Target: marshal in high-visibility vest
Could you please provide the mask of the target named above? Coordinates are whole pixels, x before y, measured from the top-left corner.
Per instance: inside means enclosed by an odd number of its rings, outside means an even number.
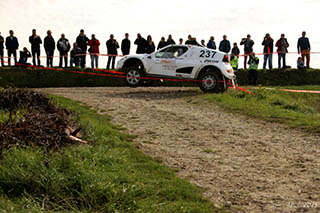
[[[236,56],[231,56],[230,64],[234,70],[237,70],[238,68],[238,57]]]
[[[259,58],[254,56],[256,55],[254,54],[253,53],[250,57],[249,61],[248,62],[249,66],[249,70],[258,70],[259,60]]]
[[[250,56],[250,58],[248,62],[249,66],[248,79],[250,85],[257,85],[258,83],[258,71],[257,73],[259,62],[259,58],[255,56],[255,53],[252,53]]]

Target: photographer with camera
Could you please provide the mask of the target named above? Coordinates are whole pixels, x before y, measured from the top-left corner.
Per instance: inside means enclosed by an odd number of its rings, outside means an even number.
[[[271,37],[269,33],[267,33],[263,40],[262,44],[264,47],[264,60],[263,69],[266,69],[267,62],[268,60],[269,65],[269,69],[272,69],[272,64],[273,48],[273,44],[274,40]]]
[[[249,34],[248,33],[247,38],[243,38],[240,43],[240,45],[244,45],[244,69],[247,69],[247,59],[249,55],[253,52],[253,48],[254,42],[255,41],[251,40],[251,35]]]

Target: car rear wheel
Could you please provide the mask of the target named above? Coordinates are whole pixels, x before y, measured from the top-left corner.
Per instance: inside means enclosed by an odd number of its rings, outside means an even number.
[[[200,88],[203,92],[208,93],[223,93],[225,90],[223,80],[220,76],[220,75],[213,71],[208,71],[203,73],[202,73],[199,79],[200,81]]]
[[[134,68],[130,68],[125,71],[125,81],[128,86],[133,87],[137,87],[141,85],[143,81],[141,78],[143,77],[143,73],[140,69],[133,67]]]

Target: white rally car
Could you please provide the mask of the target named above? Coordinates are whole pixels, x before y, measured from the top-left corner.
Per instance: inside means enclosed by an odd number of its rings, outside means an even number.
[[[156,79],[176,79],[191,80],[199,83],[201,90],[205,92],[211,92],[215,93],[224,92],[228,87],[229,82],[234,86],[235,79],[236,77],[232,68],[228,61],[228,56],[224,53],[203,47],[190,45],[169,45],[151,54],[142,54],[125,56],[117,62],[117,69],[122,69],[125,75],[125,80],[128,86],[132,87],[136,87],[151,83]]]

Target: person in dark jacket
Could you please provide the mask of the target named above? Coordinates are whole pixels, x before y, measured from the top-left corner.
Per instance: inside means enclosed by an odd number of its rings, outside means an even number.
[[[201,41],[201,45],[202,47],[206,47],[205,40],[203,38]]]
[[[168,37],[167,41],[166,42],[166,46],[174,44],[176,44],[174,40],[173,41],[171,33]]]
[[[232,50],[231,51],[231,52],[234,56],[239,57],[240,53],[240,49],[238,48],[237,43],[234,43],[233,46]]]
[[[68,52],[69,52],[71,47],[69,42],[68,39],[66,39],[64,34],[61,34],[61,38],[58,40],[57,44],[57,48],[60,54],[59,65],[59,67],[62,67],[63,63],[63,59],[64,59],[65,65],[66,68],[68,64]]]
[[[82,56],[83,50],[79,48],[77,43],[75,43],[73,44],[73,48],[70,52],[70,67],[74,67],[73,66],[74,63],[75,67],[79,67],[80,65],[81,59],[82,61]]]
[[[82,68],[85,68],[86,62],[86,58],[87,48],[89,40],[87,36],[85,34],[83,29],[81,29],[80,32],[81,33],[77,36],[76,41],[78,48],[80,48],[82,51],[81,62],[80,64]]]
[[[150,36],[149,34],[147,38],[146,53],[149,54],[150,54],[154,52],[155,50],[155,45],[153,41],[152,40],[151,34]]]
[[[112,34],[111,33],[110,38],[106,43],[108,54],[109,55],[107,65],[107,69],[108,71],[110,67],[110,63],[112,60],[112,69],[115,69],[115,61],[116,57],[118,54],[117,50],[119,47],[119,46],[118,42],[114,39],[114,35]]]
[[[247,37],[242,39],[240,43],[240,45],[244,45],[244,69],[247,69],[247,60],[248,56],[250,56],[253,51],[253,48],[254,42],[251,38],[251,35],[249,34],[248,33]]]
[[[10,67],[11,63],[11,56],[13,55],[15,63],[16,65],[17,61],[17,54],[16,52],[19,47],[19,43],[17,38],[14,35],[14,33],[11,29],[9,32],[10,36],[7,37],[5,42],[6,48],[8,52],[8,64]]]
[[[185,42],[186,45],[192,45],[192,36],[190,35],[188,35],[188,38]]]
[[[207,44],[207,48],[216,50],[216,44],[214,40],[214,37],[212,36],[211,35],[210,39]]]
[[[302,36],[303,37],[299,38],[297,48],[298,46],[298,54],[302,53],[301,54],[301,56],[303,60],[304,63],[306,57],[306,67],[309,68],[310,68],[310,54],[311,46],[309,40],[306,36],[306,32],[304,31],[302,32]]]
[[[289,47],[289,44],[284,34],[281,34],[281,36],[279,40],[277,41],[275,46],[279,49],[277,49],[278,55],[278,67],[280,70],[281,66],[281,58],[283,62],[283,64],[282,68],[286,69],[286,53],[288,52],[287,48]]]
[[[219,46],[219,51],[227,53],[229,53],[231,49],[230,41],[228,39],[227,41],[227,36],[225,35],[224,34],[223,39],[220,43]]]
[[[127,33],[125,33],[125,38],[122,40],[121,45],[121,50],[123,55],[126,56],[124,55],[128,55],[130,54],[131,42],[129,39],[129,34]]]
[[[272,62],[274,41],[271,37],[269,33],[267,33],[263,40],[262,44],[264,47],[264,58],[263,69],[266,69],[267,62],[268,60],[269,65],[269,69],[272,69]]]
[[[1,64],[3,68],[4,66],[4,57],[3,59],[4,55],[4,39],[1,35],[1,31],[0,34],[0,54]]]
[[[165,37],[161,37],[161,39],[158,44],[157,48],[158,50],[166,46],[166,44]]]
[[[29,38],[29,42],[31,43],[31,49],[33,61],[33,65],[36,66],[36,54],[37,56],[37,63],[39,67],[41,65],[40,56],[40,44],[42,44],[42,41],[39,35],[36,34],[36,29],[34,29],[32,30],[32,34]]]
[[[47,32],[47,35],[44,39],[44,47],[46,52],[47,58],[47,67],[53,67],[53,59],[55,47],[56,44],[54,38],[52,37],[52,33],[49,29]]]
[[[137,38],[134,43],[136,46],[137,44],[137,48],[136,53],[138,54],[142,54],[146,53],[146,47],[147,41],[142,37],[140,33],[137,34]]]
[[[31,54],[26,47],[24,47],[22,52],[21,50],[20,53],[19,65],[32,65],[29,63],[27,63],[28,58],[32,57],[31,56]]]

